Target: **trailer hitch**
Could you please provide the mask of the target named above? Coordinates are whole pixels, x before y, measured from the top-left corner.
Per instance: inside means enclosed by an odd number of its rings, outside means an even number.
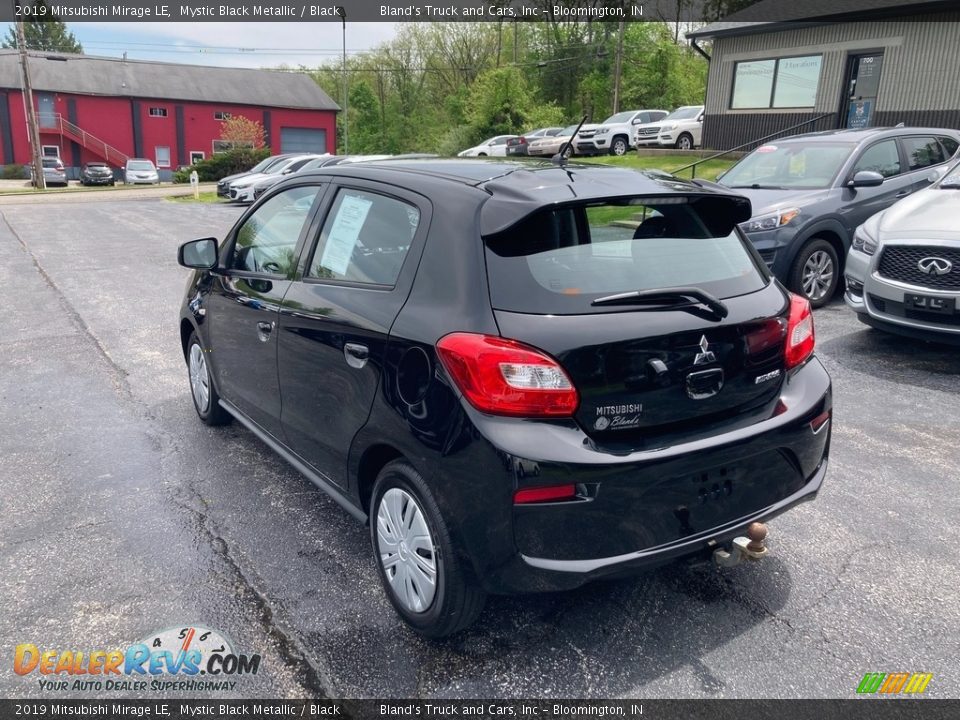
[[[734,538],[729,550],[721,547],[714,550],[712,555],[714,563],[721,567],[733,567],[745,560],[756,561],[765,557],[768,553],[768,549],[764,543],[768,533],[766,525],[755,521],[748,526],[746,538],[742,536]]]

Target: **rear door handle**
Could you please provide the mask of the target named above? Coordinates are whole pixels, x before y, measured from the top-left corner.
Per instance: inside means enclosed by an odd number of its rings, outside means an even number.
[[[366,345],[355,343],[346,343],[343,350],[346,361],[349,366],[356,369],[362,369],[369,358],[369,349]]]
[[[902,190],[895,195],[896,198],[902,198],[908,196],[912,192],[908,190]]]
[[[259,339],[263,342],[267,342],[269,339],[275,323],[272,322],[261,321],[257,323],[257,327]]]

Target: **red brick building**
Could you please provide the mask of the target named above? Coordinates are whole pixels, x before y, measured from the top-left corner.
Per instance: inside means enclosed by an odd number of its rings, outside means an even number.
[[[153,159],[163,175],[224,148],[220,140],[222,121],[235,114],[263,123],[268,147],[276,153],[301,151],[322,153],[335,151],[337,104],[307,75],[277,71],[211,67],[30,51],[29,62],[44,154],[59,156],[75,178],[79,167],[89,161],[103,161],[120,168],[129,156]],[[0,164],[29,164],[30,151],[17,53],[13,49],[0,51]]]

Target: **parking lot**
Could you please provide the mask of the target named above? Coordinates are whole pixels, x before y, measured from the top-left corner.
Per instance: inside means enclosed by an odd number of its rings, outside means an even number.
[[[195,418],[178,337],[177,312],[188,273],[176,264],[176,247],[187,239],[224,234],[241,210],[221,205],[109,199],[79,203],[6,204],[0,208],[0,266],[7,328],[0,335],[0,507],[0,601],[0,643],[9,657],[19,642],[52,648],[112,648],[188,622],[219,629],[244,652],[263,654],[260,673],[240,678],[222,697],[852,697],[864,672],[932,672],[928,696],[960,696],[960,595],[960,522],[960,364],[956,350],[888,336],[860,325],[839,299],[815,314],[819,355],[834,379],[835,409],[830,469],[820,497],[771,523],[771,558],[727,570],[674,564],[628,580],[599,583],[565,594],[491,599],[474,629],[443,642],[420,640],[395,617],[378,583],[366,529],[238,425],[209,429]],[[0,689],[6,697],[45,696],[34,677],[17,677],[8,661],[0,665]]]

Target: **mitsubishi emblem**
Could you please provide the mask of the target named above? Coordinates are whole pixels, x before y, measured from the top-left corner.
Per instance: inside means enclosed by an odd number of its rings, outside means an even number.
[[[716,358],[713,352],[709,350],[709,344],[704,334],[699,343],[700,352],[696,356],[693,365],[699,365],[716,362]]]

